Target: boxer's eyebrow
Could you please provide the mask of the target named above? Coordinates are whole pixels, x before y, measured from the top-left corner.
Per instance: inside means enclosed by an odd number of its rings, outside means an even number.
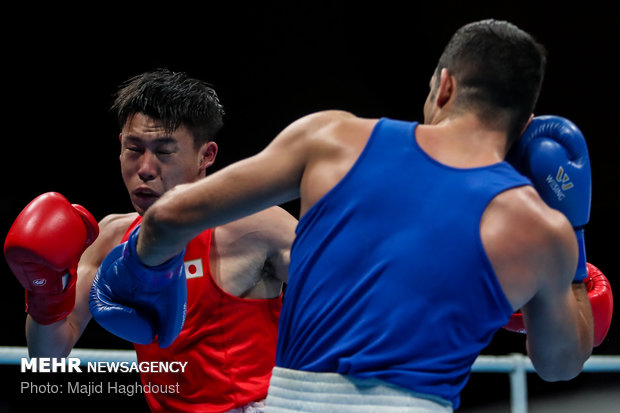
[[[155,138],[151,140],[146,140],[140,137],[132,135],[125,135],[123,141],[125,144],[136,145],[155,145],[159,146],[168,145],[177,145],[178,141],[172,137],[168,136],[163,136]]]
[[[163,143],[173,143],[177,141],[176,139],[170,136],[164,135],[166,136],[161,136],[153,139],[152,141],[154,142]],[[124,135],[124,138],[132,142],[141,142],[146,140],[146,139],[133,135]]]

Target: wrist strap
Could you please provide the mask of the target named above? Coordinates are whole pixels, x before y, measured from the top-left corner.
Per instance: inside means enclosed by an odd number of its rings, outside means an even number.
[[[573,282],[574,283],[582,283],[587,277],[587,265],[585,245],[584,231],[583,227],[575,230],[576,235],[579,249],[579,255],[577,269]]]
[[[69,277],[67,287],[61,292],[57,294],[42,293],[36,294],[29,290],[26,290],[25,299],[25,311],[38,323],[44,325],[48,325],[56,322],[68,316],[73,310],[75,305],[76,287],[76,274],[75,269],[71,269],[68,273]]]

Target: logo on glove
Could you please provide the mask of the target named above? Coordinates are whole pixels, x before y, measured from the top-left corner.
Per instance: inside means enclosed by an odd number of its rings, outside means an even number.
[[[549,185],[551,189],[557,197],[560,202],[567,196],[563,192],[573,188],[574,184],[570,180],[569,176],[564,170],[562,166],[560,166],[557,173],[555,179],[550,175],[546,176],[546,181]]]
[[[47,280],[43,278],[39,278],[41,279],[36,279],[32,281],[33,286],[37,287],[41,287],[45,285]]]
[[[573,183],[570,180],[569,176],[565,173],[563,168],[560,166],[557,173],[556,180],[558,183],[562,183],[561,187],[563,191],[565,191],[573,187]]]

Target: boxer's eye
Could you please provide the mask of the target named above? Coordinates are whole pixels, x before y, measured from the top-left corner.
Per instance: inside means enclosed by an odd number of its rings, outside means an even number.
[[[166,157],[171,155],[175,153],[175,151],[174,149],[166,148],[160,148],[162,149],[157,149],[155,152],[156,156],[161,157]]]

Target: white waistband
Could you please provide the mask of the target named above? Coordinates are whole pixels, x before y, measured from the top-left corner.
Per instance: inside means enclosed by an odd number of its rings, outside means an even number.
[[[233,409],[226,412],[227,413],[263,413],[265,408],[265,401],[263,398],[263,400],[252,402],[244,406]]]
[[[279,367],[274,367],[266,403],[265,413],[319,412],[324,413],[334,412],[343,413],[363,412],[374,413],[395,413],[399,412],[424,413],[453,413],[453,408],[429,399],[434,396],[419,395],[407,390],[376,379],[359,379],[334,373],[321,373],[292,370]]]

